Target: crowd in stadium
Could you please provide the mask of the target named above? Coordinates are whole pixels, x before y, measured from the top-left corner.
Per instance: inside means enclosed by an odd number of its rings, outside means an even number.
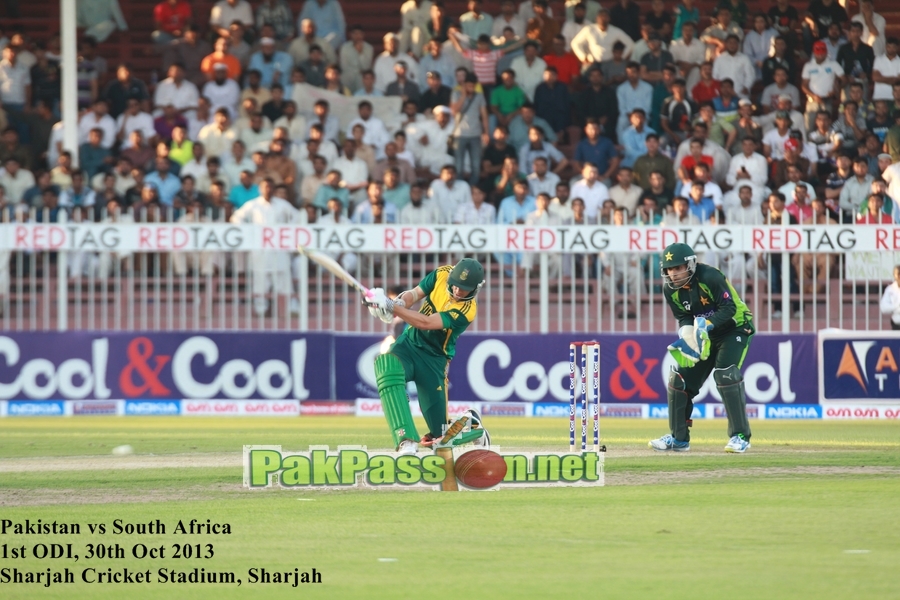
[[[115,0],[79,0],[78,95],[78,158],[64,150],[60,112],[60,46],[58,37],[32,44],[26,32],[0,32],[0,127],[0,199],[6,219],[25,218],[11,207],[40,208],[34,219],[115,219],[124,211],[136,219],[230,219],[235,222],[624,224],[777,223],[900,223],[900,46],[870,0],[862,0],[852,19],[836,0],[813,0],[804,12],[784,0],[754,14],[743,0],[722,0],[710,14],[702,14],[692,1],[653,0],[644,12],[634,2],[470,0],[464,14],[449,14],[441,1],[408,0],[400,4],[398,30],[385,33],[381,53],[366,41],[363,26],[346,22],[350,0],[306,0],[297,15],[284,0],[222,0],[202,16],[183,0],[162,0],[153,11],[159,68],[144,82],[128,66],[97,52],[98,41],[127,26]]]

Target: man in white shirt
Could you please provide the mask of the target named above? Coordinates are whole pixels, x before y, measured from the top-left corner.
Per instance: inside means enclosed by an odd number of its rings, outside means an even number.
[[[298,65],[309,59],[309,49],[313,46],[319,46],[323,53],[324,62],[327,64],[335,64],[337,60],[337,56],[333,47],[328,41],[323,38],[317,36],[317,28],[315,22],[310,19],[302,19],[300,23],[300,35],[292,41],[287,51],[293,60],[293,65]]]
[[[897,38],[891,37],[886,40],[885,49],[885,54],[876,56],[873,67],[872,77],[875,84],[873,94],[873,100],[884,100],[893,101],[892,88],[893,84],[900,81],[900,56],[898,56],[898,42]]]
[[[211,10],[209,23],[211,28],[219,34],[219,36],[226,37],[229,35],[229,27],[233,21],[239,21],[247,28],[252,30],[254,23],[252,8],[249,2],[245,0],[218,0]]]
[[[533,159],[533,172],[526,176],[529,186],[531,195],[536,197],[541,193],[546,193],[552,198],[555,194],[557,185],[560,181],[560,177],[554,173],[549,171],[548,159],[542,156]]]
[[[518,39],[525,36],[525,29],[526,21],[516,13],[515,3],[511,0],[503,0],[501,3],[501,14],[494,18],[491,33],[491,37],[502,37],[504,29],[508,27],[512,29]]]
[[[471,189],[471,198],[467,201],[459,206],[453,218],[453,223],[457,224],[478,225],[493,225],[496,221],[496,210],[494,206],[485,202],[486,195],[484,191],[477,187]]]
[[[249,118],[249,126],[241,129],[237,137],[245,143],[247,148],[251,153],[257,151],[267,151],[269,143],[273,135],[273,130],[270,125],[267,125],[266,120],[261,113],[252,113]]]
[[[402,61],[407,64],[407,76],[410,81],[418,84],[418,73],[419,69],[418,62],[411,56],[399,53],[399,37],[392,32],[384,35],[384,44],[385,50],[376,58],[372,69],[375,75],[375,87],[383,93],[387,86],[396,79],[394,67],[397,62]]]
[[[805,117],[807,132],[815,129],[815,118],[817,113],[823,110],[831,113],[835,101],[839,100],[839,94],[844,72],[840,64],[827,58],[827,45],[820,40],[813,44],[813,59],[804,65],[801,76],[802,80],[802,90],[807,96]],[[890,98],[890,89],[888,93]]]
[[[742,141],[742,153],[732,157],[726,179],[726,183],[730,186],[735,187],[739,181],[748,181],[757,186],[764,186],[768,179],[768,166],[765,157],[758,153],[755,139],[747,135]]]
[[[852,22],[860,22],[863,26],[863,30],[861,38],[862,42],[872,47],[874,55],[877,57],[885,53],[886,40],[885,35],[886,20],[882,15],[875,13],[872,0],[861,0],[859,4],[860,12],[851,19]]]
[[[264,316],[268,309],[268,302],[265,296],[271,289],[275,295],[289,295],[292,291],[291,268],[291,256],[289,252],[271,251],[252,251],[250,255],[249,265],[252,277],[253,310],[257,316]],[[234,224],[279,225],[294,223],[300,220],[299,213],[287,200],[274,196],[274,181],[268,177],[259,183],[260,196],[245,203],[232,214],[230,222]],[[277,312],[286,313],[282,310]]]
[[[197,139],[204,144],[206,148],[206,154],[210,157],[217,157],[229,151],[233,143],[237,138],[235,131],[230,125],[229,111],[225,108],[221,108],[215,113],[213,123],[205,126],[201,129]]]
[[[441,215],[441,223],[450,223],[460,206],[471,201],[472,193],[469,184],[458,179],[455,166],[451,164],[443,165],[440,173],[440,177],[432,182],[428,191],[428,197],[436,203]]]
[[[615,202],[617,207],[626,209],[631,217],[633,217],[637,208],[640,198],[643,193],[643,189],[639,186],[633,184],[633,176],[632,169],[628,167],[621,167],[617,175],[618,184],[609,189],[609,197]]]
[[[79,121],[78,132],[79,144],[88,143],[90,131],[95,128],[99,128],[103,130],[103,134],[101,142],[101,146],[108,149],[112,147],[116,140],[117,129],[115,120],[107,114],[108,106],[105,100],[100,99],[94,102],[90,111],[82,115]]]
[[[612,47],[617,41],[622,42],[625,47],[622,55],[624,59],[629,59],[635,43],[624,31],[617,27],[609,24],[609,13],[605,7],[601,7],[598,12],[595,25],[590,25],[581,30],[572,41],[572,50],[586,68],[597,62],[612,59]]]
[[[332,168],[339,171],[342,176],[342,185],[348,189],[351,201],[360,202],[365,198],[369,174],[367,165],[362,159],[356,156],[356,141],[353,139],[348,139],[344,141],[343,148],[344,154],[333,162]]]
[[[238,139],[232,143],[230,152],[220,155],[220,160],[222,164],[222,172],[226,177],[230,187],[237,186],[240,182],[240,175],[243,171],[248,170],[252,172],[256,172],[256,166],[250,157],[247,156],[245,143]]]
[[[399,212],[398,222],[401,224],[416,225],[432,225],[440,223],[441,216],[438,208],[433,200],[424,198],[424,190],[420,184],[416,183],[410,187],[409,195],[410,201]]]
[[[198,104],[199,94],[198,88],[191,82],[185,79],[184,69],[178,64],[173,64],[168,71],[168,77],[158,83],[154,96],[154,115],[158,116],[162,114],[162,109],[171,103],[187,120],[192,117]]]
[[[318,100],[314,105],[314,114],[308,121],[310,131],[307,132],[307,137],[313,137],[312,129],[314,125],[320,125],[322,137],[336,143],[339,137],[339,121],[337,117],[330,114],[330,106],[327,100]]]
[[[538,56],[538,50],[539,46],[537,42],[530,40],[524,45],[524,54],[513,59],[510,68],[516,73],[516,83],[521,87],[529,101],[533,101],[535,89],[543,80],[543,73],[546,68],[546,64],[544,60]]]
[[[435,118],[416,122],[406,127],[406,134],[408,142],[408,149],[412,152],[417,166],[427,168],[435,175],[439,174],[444,165],[452,164],[454,159],[448,152],[448,141],[455,125],[451,119],[451,112],[448,106],[436,106],[432,111]]]
[[[691,91],[700,79],[700,66],[705,60],[706,48],[705,44],[696,38],[696,27],[694,23],[689,22],[682,24],[682,38],[672,42],[669,49],[677,65],[682,76],[686,82],[685,88]]]
[[[237,109],[241,93],[240,86],[233,80],[227,77],[228,66],[223,63],[216,63],[213,68],[213,72],[214,78],[203,86],[203,96],[209,99],[211,103],[211,109],[215,111],[223,107],[228,109],[232,118],[237,117]]]
[[[756,226],[764,224],[764,220],[760,207],[760,203],[754,200],[752,186],[748,183],[741,183],[736,191],[738,199],[737,205],[726,208],[726,223],[733,225],[741,225]],[[728,279],[736,284],[740,283],[751,284],[758,278],[762,279],[766,278],[766,269],[761,269],[759,255],[753,253],[733,252],[726,255],[725,273]]]
[[[137,98],[129,98],[127,101],[126,110],[117,118],[115,128],[123,150],[130,148],[132,144],[131,139],[131,132],[137,130],[141,131],[145,139],[149,140],[156,135],[153,117],[148,113],[141,111],[140,102]]]
[[[783,66],[779,66],[774,69],[773,76],[773,83],[768,86],[764,89],[760,98],[760,104],[763,112],[768,113],[778,109],[779,96],[786,95],[791,98],[792,106],[799,106],[801,102],[799,90],[793,84],[788,81],[788,72]]]
[[[577,182],[571,189],[571,198],[581,198],[585,206],[585,215],[588,219],[596,222],[599,209],[603,202],[609,198],[608,188],[598,180],[599,174],[597,167],[590,163],[586,163],[582,170],[582,179]]]
[[[5,169],[0,169],[0,185],[2,185],[6,193],[6,201],[10,204],[15,204],[21,202],[26,191],[35,185],[35,179],[32,173],[28,170],[21,167],[18,159],[14,157],[8,157],[4,163]]]
[[[807,133],[805,128],[803,115],[798,111],[793,108],[793,102],[792,97],[788,94],[782,94],[777,97],[777,102],[776,109],[764,115],[752,118],[761,126],[764,135],[777,128],[777,115],[780,111],[787,115],[788,125],[788,129],[792,129],[800,132],[802,140],[805,142]]]
[[[756,79],[756,72],[751,60],[747,55],[739,51],[740,42],[738,36],[730,33],[725,40],[725,51],[716,58],[713,65],[713,78],[720,81],[726,78],[732,79],[735,92],[743,98],[748,98],[752,87]]]
[[[207,172],[207,163],[205,153],[205,145],[198,141],[193,143],[192,150],[192,158],[180,168],[178,176],[182,178],[187,175],[191,175],[196,183],[201,175]]]
[[[358,105],[358,117],[353,119],[348,125],[345,131],[345,138],[353,138],[352,131],[355,125],[361,124],[364,128],[363,142],[367,145],[371,146],[376,149],[376,153],[380,158],[383,154],[384,145],[392,139],[381,119],[373,115],[373,105],[367,100],[363,100]]]

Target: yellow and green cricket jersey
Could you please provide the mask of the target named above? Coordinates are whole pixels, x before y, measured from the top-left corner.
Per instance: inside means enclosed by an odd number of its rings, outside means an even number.
[[[456,341],[474,320],[477,313],[476,299],[461,301],[454,299],[449,290],[449,276],[454,266],[446,264],[431,272],[419,282],[418,287],[426,294],[419,312],[425,315],[440,314],[444,328],[437,330],[421,330],[411,326],[405,329],[398,342],[405,340],[420,348],[427,354],[452,359],[455,354]]]

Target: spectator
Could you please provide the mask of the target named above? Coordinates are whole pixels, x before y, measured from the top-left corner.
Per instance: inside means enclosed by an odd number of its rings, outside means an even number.
[[[253,54],[250,59],[249,68],[257,70],[261,73],[261,86],[269,88],[276,82],[284,86],[290,85],[290,75],[293,68],[293,62],[289,54],[275,49],[275,40],[271,38],[262,38],[260,42],[261,50]],[[309,70],[306,74],[309,78]]]
[[[356,207],[352,219],[353,223],[360,224],[382,224],[397,223],[398,211],[393,204],[386,204],[382,196],[382,184],[378,182],[372,182],[367,184],[366,193],[366,200],[361,202]]]
[[[99,128],[103,130],[102,146],[107,149],[111,149],[116,140],[116,125],[115,120],[107,114],[107,104],[105,100],[98,100],[93,105],[91,111],[84,113],[79,120],[78,131],[79,145],[88,142],[89,132],[95,128]]]
[[[471,225],[487,225],[496,223],[496,210],[494,206],[486,202],[485,203],[486,195],[482,189],[476,187],[472,189],[471,198],[459,205],[453,217],[453,223]]]
[[[76,24],[78,28],[85,28],[84,34],[100,42],[105,41],[115,30],[127,31],[128,27],[117,0],[77,0],[76,5]]]
[[[175,41],[166,46],[163,56],[163,67],[169,74],[173,65],[180,65],[183,71],[182,77],[199,87],[208,79],[204,74],[202,69],[203,61],[213,50],[209,42],[199,36],[199,30],[196,25],[189,25],[185,30],[182,38]],[[238,53],[237,48],[232,40],[231,53],[244,65],[244,61]],[[241,42],[249,54],[249,48],[241,41]],[[238,23],[234,27],[241,27]]]
[[[631,168],[622,166],[617,173],[617,178],[618,184],[609,189],[609,196],[616,204],[618,208],[626,210],[629,216],[634,216],[638,207],[639,201],[643,194],[643,190],[638,186],[633,184],[633,174]]]
[[[428,190],[428,196],[435,204],[441,215],[440,223],[449,223],[461,205],[468,203],[472,198],[472,189],[466,182],[458,180],[456,168],[449,163],[441,169],[440,176],[431,183]]]
[[[0,141],[0,166],[9,157],[13,157],[17,158],[21,167],[28,169],[32,167],[33,163],[32,156],[29,149],[19,143],[19,133],[12,127],[7,127],[3,132]]]
[[[585,213],[588,219],[596,221],[601,203],[609,199],[608,189],[606,185],[598,180],[599,174],[598,169],[594,164],[587,162],[582,169],[582,178],[571,188],[571,195],[576,198],[581,198],[585,206]]]
[[[230,191],[228,197],[228,201],[236,208],[240,208],[247,203],[259,196],[260,192],[259,187],[253,182],[254,176],[254,172],[248,169],[241,172],[238,184],[233,186]]]
[[[194,113],[198,103],[199,93],[195,84],[185,79],[185,72],[183,66],[179,64],[173,64],[168,71],[168,77],[159,83],[154,95],[154,106],[158,114],[165,106],[172,105],[183,117],[188,118]]]
[[[187,161],[180,166],[179,175],[182,179],[187,175],[194,177],[195,185],[198,181],[207,170],[207,160],[205,154],[205,148],[202,142],[192,142],[191,154]]]
[[[228,151],[237,137],[235,130],[231,127],[228,108],[220,108],[215,113],[214,118],[214,122],[202,128],[198,136],[198,140],[204,144],[207,156],[214,157],[218,157]]]
[[[580,141],[576,149],[572,163],[576,171],[583,172],[585,165],[590,164],[599,170],[598,175],[602,181],[607,181],[619,166],[620,160],[614,145],[608,138],[601,136],[599,123],[593,121],[588,121],[585,127],[585,138]],[[594,217],[590,203],[587,202],[588,216]]]
[[[631,169],[638,157],[644,154],[646,147],[645,141],[647,136],[657,132],[646,125],[646,114],[644,110],[640,108],[635,108],[629,116],[630,126],[622,132],[620,138],[623,149],[623,157],[620,165]]]
[[[27,189],[22,195],[21,202],[27,208],[33,208],[37,209],[41,208],[43,195],[45,191],[51,191],[58,195],[60,192],[59,187],[52,184],[49,171],[43,170],[33,174],[36,180],[35,185]],[[13,205],[16,203],[10,203],[4,187],[0,183],[0,207],[4,207],[7,205]]]
[[[357,145],[354,139],[346,139],[343,145],[343,156],[333,162],[333,168],[338,170],[343,174],[342,185],[348,190],[351,200],[357,201],[361,201],[366,194],[369,174],[367,165],[362,159],[356,156],[356,151]]]
[[[394,65],[395,79],[387,85],[384,92],[385,96],[400,96],[403,103],[411,102],[418,103],[420,96],[419,86],[413,82],[408,77],[409,71],[408,66],[405,60],[399,60]]]
[[[90,131],[87,143],[81,145],[79,149],[79,163],[85,174],[90,181],[96,174],[107,169],[112,161],[110,150],[102,146],[102,141],[104,133],[102,128],[95,128]]]
[[[526,180],[525,174],[519,170],[519,162],[517,158],[505,158],[499,175],[495,178],[493,187],[494,195],[494,203],[499,204],[499,201],[513,193],[513,187],[515,182],[520,179]]]
[[[203,90],[203,96],[210,101],[210,110],[216,111],[221,108],[227,109],[231,117],[236,116],[240,97],[240,88],[236,81],[228,77],[228,67],[223,63],[216,63],[214,67],[214,74],[213,79],[205,84]]]
[[[532,159],[533,170],[527,177],[530,194],[536,197],[542,193],[547,194],[549,198],[553,197],[556,191],[556,187],[560,181],[560,177],[556,173],[549,171],[549,161],[547,157],[542,156],[538,156]]]
[[[485,94],[490,94],[496,83],[496,78],[499,60],[506,54],[514,49],[511,45],[504,50],[493,48],[490,38],[486,34],[476,38],[475,49],[464,47],[459,39],[457,30],[451,30],[450,40],[457,52],[466,60],[472,62],[474,74],[477,78],[477,82],[486,90]]]
[[[521,87],[529,101],[533,101],[535,90],[542,80],[544,72],[547,66],[544,60],[538,57],[538,43],[530,39],[524,46],[524,54],[513,59],[511,67],[515,74],[517,83]]]
[[[568,165],[568,161],[562,153],[551,144],[544,140],[544,134],[542,128],[534,125],[528,129],[528,143],[522,146],[519,151],[519,164],[524,166],[526,174],[530,173],[534,160],[539,157],[544,157],[552,164],[554,173],[558,174],[564,171]]]
[[[712,72],[713,66],[711,62],[706,62],[700,65],[700,78],[698,82],[691,90],[691,96],[694,101],[699,104],[701,103],[710,102],[720,95],[720,82],[712,78]]]
[[[661,224],[665,226],[686,225],[701,225],[701,222],[690,209],[690,203],[687,198],[680,196],[676,196],[672,201],[672,213],[665,215]]]
[[[394,206],[400,215],[402,210],[410,201],[410,185],[401,181],[399,169],[392,167],[385,169],[382,178],[373,178],[374,181],[383,181],[382,196],[385,202]]]
[[[732,80],[735,92],[743,98],[748,98],[756,78],[756,73],[751,59],[745,54],[739,52],[739,37],[735,34],[728,34],[724,44],[724,49],[714,61],[712,77],[721,81],[727,78]]]
[[[488,114],[483,94],[476,93],[475,86],[477,82],[475,74],[468,74],[466,78],[462,91],[454,93],[450,107],[457,120],[452,136],[455,149],[456,170],[461,173],[466,164],[464,160],[468,157],[471,170],[470,181],[473,186],[479,181],[483,148],[489,143],[489,135]],[[447,213],[442,210],[446,216],[453,213]]]
[[[341,202],[344,214],[348,213],[350,202],[349,190],[343,183],[343,177],[340,171],[336,170],[332,170],[327,173],[324,183],[321,184],[313,199],[312,204],[318,208],[326,210],[331,199],[337,199]]]
[[[256,25],[257,29],[261,30],[263,26],[268,25],[272,27],[274,31],[276,41],[280,43],[284,42],[293,37],[294,27],[294,18],[291,10],[288,4],[283,0],[262,0],[256,11]]]
[[[570,200],[570,187],[568,183],[562,181],[557,184],[554,196],[548,209],[558,220],[559,224],[570,224],[573,216],[573,204]],[[581,205],[582,213],[584,206],[583,201],[581,201]]]
[[[170,172],[170,166],[168,158],[157,157],[154,163],[156,170],[145,177],[145,182],[155,187],[158,192],[160,203],[168,207],[173,206],[175,195],[180,191],[181,185],[180,179],[175,175]],[[74,176],[73,178],[73,187],[74,185]]]
[[[838,49],[835,60],[842,68],[847,78],[845,83],[859,82],[867,89],[873,72],[875,57],[872,47],[861,41],[865,24],[855,20],[850,25],[848,42]]]
[[[224,37],[229,35],[229,26],[236,21],[249,31],[253,29],[254,21],[251,4],[246,0],[219,0],[213,7],[210,14],[209,24],[211,29],[219,35]]]
[[[672,202],[673,196],[672,191],[666,188],[666,179],[664,174],[659,171],[652,171],[649,176],[649,187],[645,189],[641,197],[642,204],[646,198],[652,198],[655,209],[660,211],[669,210]],[[650,223],[646,220],[644,224],[659,224],[657,223]]]
[[[96,202],[96,193],[89,186],[85,184],[85,173],[80,169],[76,169],[72,171],[72,184],[70,189],[62,191],[59,197],[59,206],[67,208],[85,208],[94,206]]]
[[[459,20],[462,33],[471,39],[477,39],[481,36],[491,36],[493,29],[494,18],[483,12],[481,0],[468,0],[468,11],[462,15]]]
[[[570,124],[571,101],[567,87],[558,81],[558,75],[556,67],[548,66],[543,72],[543,82],[538,85],[534,94],[534,107],[536,116],[547,122],[556,134],[557,138],[562,137]]]
[[[768,166],[764,156],[758,153],[756,141],[751,136],[745,136],[742,141],[742,153],[733,156],[730,162],[726,183],[730,186],[737,186],[739,181],[745,181],[751,183],[755,189],[764,186],[768,179]]]
[[[754,14],[753,23],[753,28],[746,35],[743,42],[743,52],[750,60],[754,68],[755,74],[754,79],[759,80],[762,78],[762,69],[764,61],[768,58],[772,47],[773,41],[779,34],[774,28],[770,27],[766,15],[761,12]]]
[[[154,7],[153,18],[156,28],[151,34],[151,38],[155,43],[163,45],[168,44],[181,37],[192,20],[192,12],[190,3],[182,0],[163,0]]]
[[[675,176],[672,160],[660,152],[659,137],[655,134],[648,134],[645,139],[646,153],[637,158],[632,168],[635,182],[645,190],[652,189],[652,173],[657,172],[662,176],[664,187],[669,190],[675,189]],[[659,206],[664,207],[665,203],[659,202]]]
[[[304,19],[308,19],[316,24],[321,37],[326,40],[333,50],[337,50],[345,40],[346,23],[340,3],[336,0],[306,0],[298,18],[301,23]]]
[[[154,120],[155,140],[167,144],[171,142],[173,130],[177,127],[186,127],[187,123],[186,119],[178,113],[177,109],[171,104],[165,105],[165,107],[162,115]]]
[[[617,87],[617,100],[619,115],[616,129],[617,135],[621,137],[622,133],[628,126],[629,116],[635,108],[643,109],[645,115],[650,113],[652,109],[653,93],[653,86],[644,81],[640,80],[640,65],[632,61],[626,68],[626,81]]]
[[[814,199],[816,198],[815,188],[810,183],[801,180],[804,174],[797,165],[788,165],[786,171],[789,180],[777,189],[787,199],[793,199],[795,195],[794,192],[797,187],[805,188],[806,192],[803,196],[803,201],[808,197]],[[787,205],[790,209],[791,204]]]
[[[706,60],[710,62],[714,61],[719,55],[726,51],[726,40],[729,35],[737,35],[739,44],[743,39],[744,35],[742,24],[737,23],[732,20],[732,14],[729,7],[721,4],[717,8],[717,17],[716,21],[704,30],[701,36],[701,40],[707,45]]]
[[[545,139],[552,143],[557,141],[556,134],[551,126],[543,119],[536,116],[534,106],[529,103],[525,103],[520,109],[520,113],[511,120],[509,127],[509,142],[518,150],[528,142],[529,131],[531,127],[539,127],[542,131]]]
[[[308,171],[304,168],[302,171],[303,177],[300,189],[300,193],[301,201],[303,206],[311,206],[316,196],[319,189],[326,181],[326,168],[327,164],[323,156],[317,155],[313,155],[311,161],[312,169]]]
[[[267,119],[265,119],[261,113],[257,112],[251,114],[248,121],[248,126],[241,128],[238,136],[245,144],[248,149],[252,152],[266,148],[273,135],[273,130]]]
[[[101,97],[107,101],[109,115],[115,120],[126,111],[130,99],[136,99],[141,105],[142,109],[149,108],[149,101],[150,97],[146,86],[143,81],[133,77],[130,67],[125,64],[120,64],[116,71],[116,79],[108,83],[105,87]]]
[[[418,101],[418,109],[422,112],[427,112],[431,111],[438,106],[447,106],[450,104],[451,90],[448,86],[443,85],[442,74],[436,71],[427,71],[425,78],[427,85]]]
[[[842,147],[848,150],[856,151],[860,144],[865,140],[866,132],[866,124],[864,119],[859,115],[858,104],[852,100],[848,100],[841,106],[841,112],[837,120],[834,124],[834,129],[842,138]]]
[[[387,172],[391,170],[396,170],[400,182],[409,185],[415,183],[416,179],[415,170],[413,165],[397,156],[397,145],[395,141],[390,141],[385,145],[384,150],[385,159],[379,160],[371,174],[371,178],[376,181],[383,181]]]
[[[187,139],[186,134],[186,128],[182,126],[178,126],[173,129],[171,143],[169,149],[169,158],[178,164],[180,167],[192,160],[193,156],[193,142]],[[179,175],[182,173],[179,168]]]
[[[422,187],[419,183],[415,183],[408,189],[409,201],[399,212],[398,221],[400,224],[417,225],[432,225],[440,222],[440,213],[433,201],[424,198],[424,191]],[[483,193],[479,191],[483,200]]]
[[[198,107],[193,116],[188,119],[188,137],[193,140],[198,139],[201,129],[205,126],[213,122],[213,113],[210,109],[210,100],[201,96],[198,100]]]
[[[595,66],[587,70],[588,85],[575,99],[575,110],[576,122],[583,127],[590,120],[596,121],[600,126],[602,134],[611,139],[616,140],[616,126],[618,115],[618,110],[616,90],[603,84],[603,75],[601,70]]]
[[[634,40],[627,33],[617,26],[610,24],[610,13],[602,6],[598,11],[596,18],[596,24],[584,27],[571,41],[571,49],[585,68],[612,58],[613,46],[616,42],[620,42],[624,45],[623,57],[628,59],[631,55],[634,44]]]
[[[332,64],[337,61],[335,50],[327,40],[317,35],[317,27],[314,21],[307,19],[300,20],[299,28],[300,34],[290,44],[288,51],[295,65],[299,65],[308,60],[312,46],[319,46],[323,54],[326,63]]]
[[[863,26],[861,39],[872,48],[875,56],[879,56],[884,54],[886,49],[885,31],[886,23],[885,18],[881,15],[874,12],[873,4],[873,0],[861,0],[859,4],[860,12],[851,19],[851,29],[853,22],[860,22]]]
[[[566,50],[571,52],[572,43],[575,37],[587,26],[596,21],[596,11],[599,10],[599,4],[593,0],[587,0],[587,3],[579,2],[572,7],[572,12],[571,17],[567,17],[566,21],[563,25],[560,34],[564,37]],[[587,15],[588,6],[593,7],[594,12],[593,16]],[[548,7],[548,17],[552,13]],[[567,0],[567,5],[571,0]]]
[[[372,68],[374,56],[373,46],[364,40],[364,29],[359,25],[354,25],[350,31],[350,39],[340,47],[341,82],[354,93],[362,87],[362,73]],[[322,45],[317,40],[311,43]]]
[[[673,146],[677,146],[691,134],[691,123],[697,109],[695,104],[686,98],[686,88],[684,79],[676,79],[672,85],[672,96],[666,98],[661,108],[660,121],[661,128],[665,133],[667,144]]]
[[[884,203],[885,205],[884,197],[880,194],[871,194],[867,199],[867,204],[866,211],[858,213],[856,219],[856,224],[890,224],[894,223],[893,219],[891,215],[883,211]]]
[[[633,40],[637,40],[640,36],[641,10],[637,5],[629,0],[620,0],[612,6],[609,12],[610,23],[625,32]]]
[[[700,79],[700,67],[705,61],[706,45],[696,38],[696,24],[692,22],[685,22],[682,27],[682,35],[680,39],[675,36],[669,50],[679,70],[679,76],[685,80],[686,90],[693,90]]]
[[[23,120],[23,113],[26,107],[31,106],[31,75],[30,68],[17,59],[17,51],[11,45],[2,49],[3,58],[0,62],[0,104],[9,116],[12,122],[19,130],[28,132]]]
[[[225,37],[220,37],[215,41],[213,52],[202,59],[200,69],[207,79],[213,79],[217,68],[221,69],[220,65],[224,65],[227,78],[231,79],[239,82],[242,71],[242,66],[237,57],[229,53],[229,38]]]
[[[831,112],[835,106],[834,102],[839,99],[839,93],[844,72],[839,64],[827,59],[827,47],[823,41],[819,41],[813,44],[813,50],[814,58],[804,66],[802,74],[802,90],[807,95],[806,112],[806,129],[810,130],[814,128],[815,115],[822,110]]]
[[[852,170],[854,175],[846,181],[841,189],[839,197],[839,207],[848,217],[857,215],[860,211],[860,208],[867,198],[874,178],[868,172],[868,165],[865,157],[858,157],[853,160]],[[842,221],[847,222],[848,218],[843,218]]]
[[[5,191],[5,199],[11,204],[16,204],[22,202],[26,191],[27,191],[36,185],[35,178],[31,171],[20,167],[19,160],[12,156],[8,156],[3,163],[5,170],[0,171],[0,185]]]
[[[788,70],[781,66],[777,66],[773,72],[773,82],[764,88],[760,100],[761,107],[763,112],[767,113],[778,110],[780,96],[785,95],[789,96],[793,105],[800,106],[800,94],[798,88],[788,81]]]
[[[702,224],[715,223],[716,217],[716,207],[713,200],[710,196],[705,195],[705,183],[702,181],[693,181],[690,186],[690,200],[689,209],[692,215]]]
[[[562,51],[566,50],[565,38],[561,37],[561,27],[559,22],[549,17],[548,12],[548,8],[546,0],[539,0],[533,4],[534,16],[527,21],[524,34],[528,39],[533,40],[539,43],[542,52],[549,53],[554,43],[555,37],[560,36],[562,44]]]

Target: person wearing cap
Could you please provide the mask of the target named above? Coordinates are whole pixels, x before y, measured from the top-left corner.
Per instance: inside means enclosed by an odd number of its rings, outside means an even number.
[[[267,37],[260,40],[260,50],[251,56],[248,68],[258,70],[261,75],[261,86],[268,88],[276,81],[285,87],[290,86],[290,79],[293,66],[293,60],[289,54],[275,49],[275,39]]]
[[[786,112],[790,121],[789,126],[798,132],[805,142],[806,136],[806,129],[803,125],[804,121],[803,116],[799,111],[793,109],[793,103],[790,96],[785,94],[778,96],[778,102],[775,110],[764,115],[753,118],[762,127],[763,135],[776,128],[776,115],[780,112]]]
[[[815,125],[816,114],[821,110],[830,112],[834,106],[834,102],[838,99],[844,75],[844,70],[838,63],[827,58],[827,45],[820,40],[813,44],[813,58],[803,68],[801,89],[807,96],[806,110],[805,117],[807,130],[812,130]]]
[[[780,96],[785,95],[789,97],[794,106],[800,106],[800,92],[788,79],[788,71],[783,67],[779,66],[775,68],[773,76],[773,82],[765,87],[760,97],[760,104],[765,114],[778,109],[777,108]]]
[[[611,59],[613,46],[617,41],[624,44],[623,57],[627,59],[631,56],[634,45],[632,38],[621,29],[610,24],[610,15],[606,8],[601,7],[598,11],[595,24],[585,26],[572,40],[571,44],[572,50],[583,66],[584,71],[595,63]]]
[[[737,34],[729,33],[725,40],[724,49],[715,60],[713,66],[713,78],[721,81],[726,78],[730,78],[734,85],[735,92],[743,98],[748,98],[756,78],[756,71],[750,58],[745,54],[739,51],[740,41]]]
[[[637,40],[635,44],[630,58],[636,62],[640,63],[642,58],[650,51],[650,46],[649,42],[652,35],[656,33],[655,29],[648,23],[641,24],[640,35],[640,39]],[[667,47],[665,43],[661,41],[660,46],[665,51]],[[661,40],[661,38],[657,33],[657,38]]]
[[[792,123],[790,115],[787,111],[778,111],[774,114],[775,120],[775,128],[764,134],[763,139],[763,152],[766,157],[772,161],[781,160],[784,156],[784,150],[790,137]],[[800,147],[798,142],[797,149]]]
[[[225,108],[229,111],[229,115],[233,118],[237,115],[237,110],[241,91],[239,86],[236,81],[228,77],[229,68],[225,63],[219,62],[214,65],[213,69],[213,79],[205,84],[203,88],[203,96],[207,98],[210,102],[210,110],[215,111],[221,108]]]
[[[434,119],[426,119],[407,126],[406,131],[409,147],[415,159],[417,166],[427,168],[435,175],[439,174],[443,165],[453,164],[453,158],[448,152],[448,142],[454,130],[454,124],[450,108],[445,105],[440,105],[433,108]]]

